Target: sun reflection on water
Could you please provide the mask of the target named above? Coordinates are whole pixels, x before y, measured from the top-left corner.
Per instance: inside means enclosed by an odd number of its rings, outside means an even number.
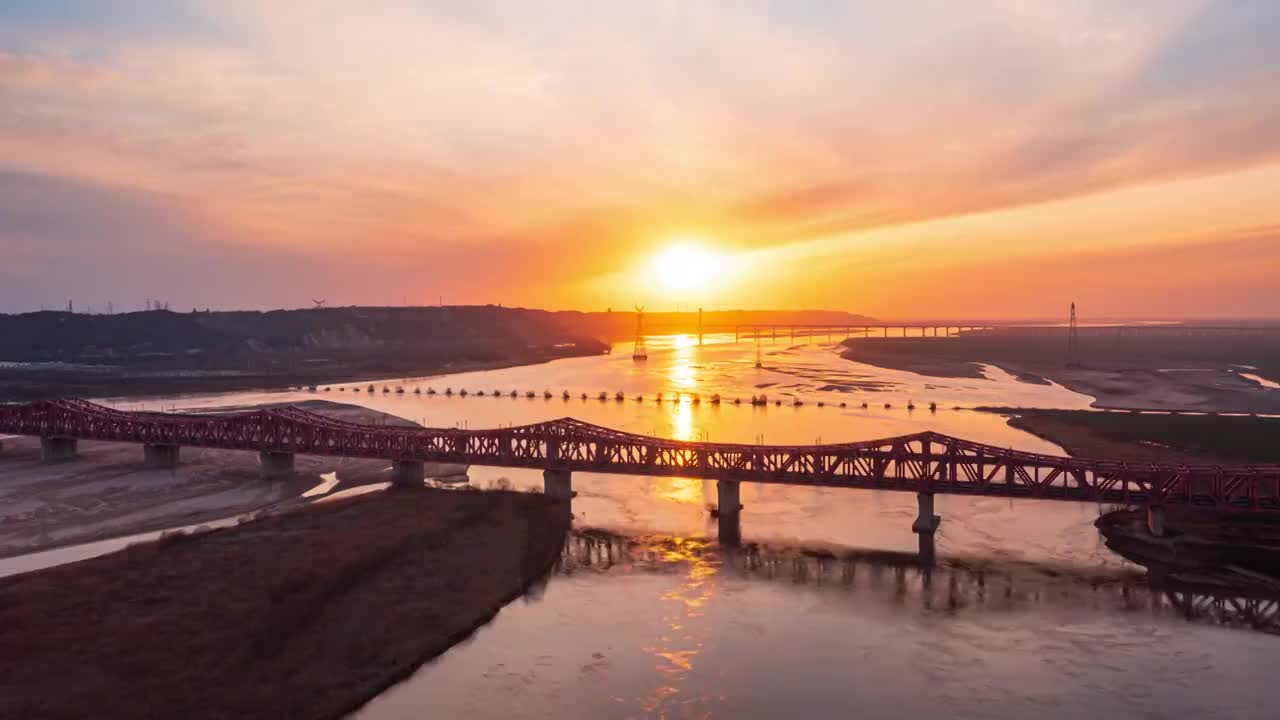
[[[677,440],[686,441],[694,440],[692,404],[688,402],[682,401],[674,404],[671,420],[672,424],[672,438]]]
[[[656,497],[674,502],[701,506],[706,504],[706,500],[703,488],[703,481],[673,477],[669,478],[658,478],[653,481],[651,488],[651,494]]]
[[[691,621],[701,616],[718,590],[717,577],[720,563],[707,540],[675,537],[660,543],[652,549],[666,563],[682,563],[689,569],[682,584],[661,596],[667,630],[650,646],[642,649],[658,660],[654,669],[667,679],[638,702],[645,712],[665,716],[664,707],[671,705],[687,706],[703,701],[705,697],[681,697],[681,684],[694,669],[696,659],[703,650],[706,631],[696,634],[690,632]]]
[[[650,485],[650,492],[654,497],[679,503],[703,506],[706,501],[703,481],[684,478],[665,477],[654,479]],[[693,406],[687,401],[671,403],[670,421],[671,425],[670,435],[673,439],[686,441],[703,439],[702,433],[695,432]]]
[[[671,355],[671,362],[668,373],[672,385],[679,390],[693,390],[697,385],[696,369],[695,364],[698,346],[696,337],[684,335],[679,335],[674,340]]]

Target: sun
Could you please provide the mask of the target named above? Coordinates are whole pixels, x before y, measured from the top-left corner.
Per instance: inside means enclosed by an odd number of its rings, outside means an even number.
[[[723,269],[724,259],[721,254],[707,248],[697,238],[680,238],[672,241],[655,256],[650,269],[658,283],[669,291],[683,294],[707,290],[712,286]]]

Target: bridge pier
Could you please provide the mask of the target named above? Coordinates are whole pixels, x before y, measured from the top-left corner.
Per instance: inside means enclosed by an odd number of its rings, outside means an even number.
[[[270,480],[291,475],[295,472],[295,453],[284,452],[263,451],[259,453],[262,478]]]
[[[572,473],[568,470],[555,470],[549,469],[543,471],[544,481],[544,494],[551,497],[569,499],[573,498],[572,481]]]
[[[721,515],[717,521],[717,539],[719,544],[723,547],[737,547],[741,545],[741,513],[734,513],[729,515]]]
[[[918,557],[922,564],[927,565],[931,565],[935,563],[936,557],[936,542],[934,533],[918,533]]]
[[[68,460],[76,457],[78,450],[78,439],[71,437],[41,437],[42,459],[46,462],[54,462]]]
[[[717,538],[720,545],[726,547],[738,547],[741,543],[741,521],[740,482],[734,481],[718,480],[717,485]]]
[[[1149,506],[1147,509],[1147,527],[1150,534],[1154,537],[1161,538],[1165,536],[1166,530],[1166,509],[1162,506]]]
[[[918,514],[912,526],[912,531],[921,535],[933,535],[936,531],[942,518],[934,513],[934,493],[921,492],[917,495],[918,507]]]
[[[180,446],[161,444],[144,444],[144,466],[149,469],[171,469],[177,466],[179,462]]]
[[[392,486],[397,487],[422,487],[426,479],[425,462],[420,460],[394,460],[392,468]]]
[[[717,513],[719,517],[732,516],[738,516],[742,507],[740,500],[740,481],[717,480]]]

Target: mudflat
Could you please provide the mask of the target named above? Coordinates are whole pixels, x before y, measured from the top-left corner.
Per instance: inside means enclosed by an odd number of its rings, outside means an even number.
[[[549,572],[560,554],[571,518],[566,502],[538,494],[441,490],[425,488],[402,488],[319,504],[196,535],[175,535],[98,558],[0,580],[0,718],[81,718],[89,707],[96,718],[329,718],[348,713],[471,633]]]
[[[1095,397],[1095,407],[1118,409],[1148,409],[1258,413],[1280,413],[1280,390],[1264,386],[1256,377],[1269,381],[1280,380],[1280,333],[1242,333],[1238,335],[1088,335],[1081,337],[1078,361],[1069,363],[1065,336],[988,333],[965,334],[959,337],[857,338],[844,341],[844,358],[876,366],[942,377],[983,377],[982,364],[998,366],[1026,383],[1055,382],[1077,392]]]

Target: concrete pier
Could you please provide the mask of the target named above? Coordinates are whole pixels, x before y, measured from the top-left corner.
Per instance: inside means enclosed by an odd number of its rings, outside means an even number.
[[[739,515],[742,507],[740,500],[740,482],[720,480],[717,483],[717,512],[720,517]]]
[[[726,515],[719,515],[717,522],[717,539],[720,545],[724,547],[739,547],[741,544],[742,533],[741,532],[741,513],[733,513]]]
[[[69,437],[41,437],[42,458],[46,462],[51,462],[67,460],[76,457],[78,449],[78,439]]]
[[[932,535],[937,529],[942,518],[934,513],[934,493],[917,493],[918,509],[918,514],[912,526],[912,531],[916,533]]]
[[[152,444],[144,444],[144,465],[149,469],[171,469],[177,466],[179,462],[180,446],[174,445]]]
[[[273,479],[292,475],[295,471],[295,453],[263,451],[260,454],[261,475],[265,479]]]
[[[717,481],[717,538],[721,546],[730,547],[738,547],[741,543],[741,522],[740,481]]]
[[[936,556],[936,542],[934,533],[918,533],[918,556],[922,564],[927,565],[931,565],[935,562]]]
[[[422,487],[426,477],[424,462],[417,460],[395,460],[392,466],[392,485],[398,487]]]
[[[544,494],[551,497],[564,498],[568,499],[573,497],[572,484],[572,476],[571,471],[565,470],[544,470]]]
[[[1149,506],[1147,509],[1147,525],[1149,533],[1154,537],[1164,537],[1166,532],[1166,509],[1162,506]]]

